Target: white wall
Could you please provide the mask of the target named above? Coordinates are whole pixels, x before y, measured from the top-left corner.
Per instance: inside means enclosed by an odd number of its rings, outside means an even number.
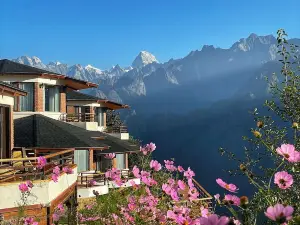
[[[122,140],[129,140],[129,133],[107,133],[107,134],[118,138]]]
[[[101,107],[101,104],[99,103],[94,103],[97,101],[93,100],[95,101],[67,101],[67,106],[86,106],[97,107]]]
[[[14,104],[14,98],[12,96],[0,95],[0,104],[8,105],[13,106]]]
[[[85,129],[91,131],[98,131],[98,123],[96,122],[68,122],[69,124]]]
[[[33,114],[38,114],[46,116],[56,120],[59,120],[62,114],[66,114],[65,113],[57,112],[13,112],[13,118],[16,119],[22,118],[28,116],[35,115]]]
[[[108,193],[109,191],[108,185],[106,184],[107,185],[95,186],[86,188],[82,187],[83,188],[79,187],[78,186],[77,193],[77,197],[80,198],[86,198],[95,197],[94,193],[93,192],[94,190],[98,192],[100,194],[98,195],[103,195]]]
[[[46,205],[51,203],[51,201],[58,197],[62,192],[72,185],[77,181],[77,167],[73,168],[74,174],[62,174],[59,178],[58,182],[56,183],[50,180],[37,180],[33,182],[34,186],[31,190],[30,195],[27,202],[27,205],[40,204]],[[0,183],[0,191],[1,195],[0,200],[0,209],[3,209],[17,207],[19,206],[21,197],[21,193],[18,187],[21,182],[10,182],[8,183]]]
[[[65,85],[65,80],[53,79],[45,78],[41,78],[35,75],[3,75],[1,76],[0,77],[0,81],[9,82],[35,82],[47,84],[52,85]]]

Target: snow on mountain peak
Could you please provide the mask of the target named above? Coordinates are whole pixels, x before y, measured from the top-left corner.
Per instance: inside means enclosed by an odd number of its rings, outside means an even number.
[[[142,67],[148,64],[150,64],[154,62],[158,63],[158,61],[155,56],[150,53],[146,51],[141,51],[137,57],[135,59],[132,64],[132,67],[136,68],[138,67]]]
[[[89,64],[84,68],[89,71],[93,71],[97,73],[102,73],[101,69],[94,67],[91,65]]]

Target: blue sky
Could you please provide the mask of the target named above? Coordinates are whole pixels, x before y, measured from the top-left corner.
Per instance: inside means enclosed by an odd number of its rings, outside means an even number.
[[[278,28],[284,28],[288,33],[290,37],[300,37],[300,16],[299,12],[300,0],[287,0],[283,2],[275,0],[212,0],[208,1],[198,0],[109,0],[51,0],[47,1],[35,0],[8,0],[1,3],[0,24],[0,58],[14,58],[22,55],[37,56],[45,63],[56,60],[70,64],[79,63],[85,65],[89,64],[104,69],[118,63],[122,66],[130,65],[138,53],[142,50],[146,50],[154,54],[159,60],[164,62],[172,58],[180,58],[186,56],[191,50],[200,49],[205,44],[212,44],[219,47],[228,48],[236,41],[253,33],[260,35],[275,34]]]

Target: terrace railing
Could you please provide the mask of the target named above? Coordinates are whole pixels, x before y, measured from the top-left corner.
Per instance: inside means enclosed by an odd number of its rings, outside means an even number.
[[[95,122],[95,114],[93,113],[80,113],[76,114],[62,114],[59,119],[60,120],[66,122]]]
[[[105,177],[105,173],[95,172],[85,171],[87,172],[82,172],[78,174],[77,183],[79,187],[82,187],[87,188],[93,186],[99,186],[108,184],[109,180]],[[133,176],[131,177],[128,170],[120,170],[121,174],[123,179],[126,179],[133,178]],[[98,184],[94,185],[91,185],[91,181],[94,181]]]
[[[6,159],[0,159],[0,183],[3,182],[22,181],[30,179],[36,180],[40,180],[47,179],[52,172],[54,167],[57,166],[61,168],[68,165],[70,166],[74,165],[74,149],[62,149],[53,151],[53,150],[42,149],[37,150],[27,149],[21,149],[22,153],[25,153],[25,155],[22,154],[22,157]],[[37,169],[37,162],[38,156],[44,156],[47,162],[45,166],[41,169]],[[14,149],[14,151],[20,151],[20,149]],[[33,157],[30,155],[34,155]]]
[[[106,130],[107,133],[128,133],[128,131],[127,126],[115,126],[113,127],[107,127]]]
[[[93,186],[97,186],[106,185],[107,183],[107,179],[106,181],[105,175],[104,173],[90,172],[86,171],[88,172],[83,172],[79,173],[77,180],[77,183],[79,187],[83,187],[87,188]],[[92,185],[91,182],[94,181],[97,183]]]
[[[203,206],[209,209],[210,211],[213,210],[212,196],[194,179],[192,179],[193,183],[199,194],[198,198],[194,200],[193,199],[193,204],[196,208],[200,209],[201,206]],[[189,206],[192,204],[188,199],[189,194],[188,193],[189,189],[187,186],[186,190],[181,191],[181,193],[183,196],[183,200],[179,202],[176,202],[182,205]]]

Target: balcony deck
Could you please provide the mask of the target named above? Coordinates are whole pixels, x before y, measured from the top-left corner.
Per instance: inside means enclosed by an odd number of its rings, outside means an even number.
[[[6,220],[18,215],[18,207],[21,205],[25,206],[24,213],[36,216],[42,221],[38,224],[48,224],[50,215],[59,203],[64,202],[76,193],[77,179],[77,167],[74,163],[74,149],[67,149],[48,154],[44,156],[47,162],[43,169],[37,169],[37,156],[29,157],[27,155],[42,155],[42,152],[35,151],[28,149],[22,149],[21,153],[27,153],[22,157],[0,160],[0,191],[1,195],[0,202],[0,213],[4,218]],[[26,202],[22,201],[22,194],[19,189],[19,185],[29,180],[33,183],[33,187],[30,190]],[[57,166],[61,168],[67,166],[72,170],[72,174],[66,174],[62,170],[58,177],[58,181],[54,182],[51,178],[52,171],[55,166]],[[21,149],[15,149],[16,153]]]

